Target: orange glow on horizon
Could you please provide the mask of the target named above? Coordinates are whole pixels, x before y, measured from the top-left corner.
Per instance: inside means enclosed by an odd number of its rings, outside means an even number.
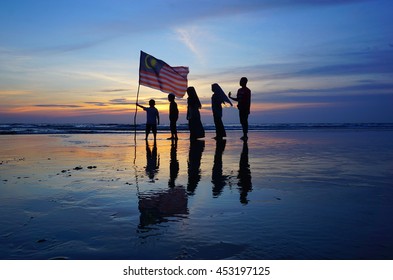
[[[257,104],[252,104],[251,107],[251,111],[262,111],[260,112],[266,111],[270,111],[283,110],[299,108],[326,107],[332,105],[329,103],[259,103]]]
[[[135,112],[135,106],[132,104],[120,104],[100,106],[95,104],[90,104],[83,103],[79,104],[59,105],[54,104],[15,106],[2,108],[2,112],[4,115],[15,116],[40,116],[42,117],[47,116],[50,121],[50,117],[81,117],[81,118],[95,115],[110,116],[118,116],[133,115]],[[332,105],[329,103],[252,103],[251,108],[251,112],[254,113],[270,111],[283,111],[292,109],[307,108],[318,108],[330,106]],[[169,112],[169,102],[160,101],[156,106],[160,114],[160,119],[161,123],[166,123]],[[185,100],[181,100],[177,102],[180,116],[185,116],[187,112],[187,105]],[[200,112],[202,116],[209,116],[212,114],[210,104],[204,104]],[[138,107],[138,114],[139,122],[144,122],[145,115],[142,109]],[[224,110],[233,110],[233,112],[237,111],[236,104],[232,107],[224,108]],[[142,106],[147,106],[143,102]]]

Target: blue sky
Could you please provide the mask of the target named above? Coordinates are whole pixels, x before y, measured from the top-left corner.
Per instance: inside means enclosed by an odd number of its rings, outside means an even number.
[[[211,84],[218,83],[227,92],[236,93],[240,77],[247,76],[252,94],[252,112],[249,121],[253,123],[274,122],[393,122],[393,32],[393,1],[327,0],[215,1],[157,0],[133,1],[129,0],[105,1],[35,1],[7,0],[0,3],[0,122],[132,122],[138,82],[139,58],[141,49],[173,66],[186,66],[190,68],[189,85],[195,86],[203,104],[202,114],[205,122],[212,122],[210,106]],[[143,103],[152,98],[156,99],[163,122],[167,122],[168,103],[164,93],[141,86],[139,102]],[[224,108],[224,123],[238,122],[236,108]],[[186,98],[177,100],[182,113],[179,122],[185,122]],[[138,122],[144,122],[144,113],[138,115]]]

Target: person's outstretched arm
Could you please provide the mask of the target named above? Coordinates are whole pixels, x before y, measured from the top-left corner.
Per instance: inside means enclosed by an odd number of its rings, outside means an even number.
[[[229,92],[228,97],[233,100],[236,101],[238,101],[238,98],[235,98],[231,96],[231,92]]]
[[[137,106],[143,109],[147,108],[143,106],[138,103],[136,103]]]

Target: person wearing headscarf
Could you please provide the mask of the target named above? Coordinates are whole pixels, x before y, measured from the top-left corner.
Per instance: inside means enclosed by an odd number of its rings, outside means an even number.
[[[205,137],[205,132],[202,124],[199,110],[203,107],[202,106],[199,100],[198,96],[194,87],[188,87],[187,90],[188,97],[187,102],[187,118],[189,126],[190,134],[190,140],[196,140],[196,139]]]
[[[211,100],[214,122],[216,131],[216,135],[213,139],[219,140],[225,137],[226,137],[226,133],[222,120],[222,104],[229,103],[232,107],[232,104],[221,88],[217,83],[213,83],[211,88],[213,93]]]

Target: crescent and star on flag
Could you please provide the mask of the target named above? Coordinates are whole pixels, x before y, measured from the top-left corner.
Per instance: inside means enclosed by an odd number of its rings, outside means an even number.
[[[155,68],[156,64],[157,64],[157,60],[153,57],[151,55],[147,54],[145,57],[145,64],[146,68],[151,69]]]

